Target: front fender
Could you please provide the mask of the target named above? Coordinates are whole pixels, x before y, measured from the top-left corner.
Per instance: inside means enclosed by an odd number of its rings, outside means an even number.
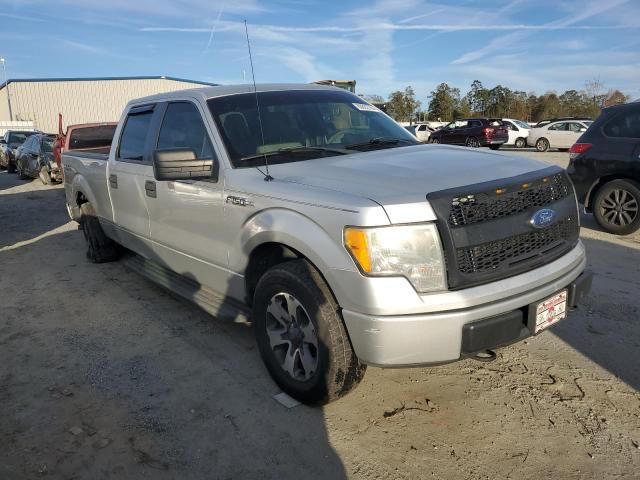
[[[328,232],[311,218],[303,214],[284,208],[272,208],[258,213],[247,220],[240,232],[237,240],[241,250],[235,258],[230,258],[230,266],[233,271],[244,272],[246,268],[250,254],[256,247],[268,243],[277,243],[285,245],[298,252],[314,264],[327,281],[339,301],[341,296],[337,275],[339,271],[359,272],[342,243],[342,232]]]

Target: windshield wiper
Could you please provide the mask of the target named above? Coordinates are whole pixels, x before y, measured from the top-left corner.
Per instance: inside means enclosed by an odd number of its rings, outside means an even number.
[[[317,146],[299,146],[295,147],[288,147],[268,152],[242,157],[238,161],[247,161],[280,155],[289,155],[304,152],[325,152],[334,153],[338,155],[343,155],[347,153],[341,149]]]
[[[347,145],[343,148],[350,149],[355,149],[370,146],[376,146],[395,145],[399,143],[418,144],[411,140],[407,139],[403,139],[388,137],[377,137],[369,140],[365,142],[356,143]]]

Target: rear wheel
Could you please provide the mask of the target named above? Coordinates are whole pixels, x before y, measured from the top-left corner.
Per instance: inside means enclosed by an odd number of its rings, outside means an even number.
[[[85,237],[87,245],[87,258],[94,263],[100,263],[112,261],[118,259],[118,246],[115,242],[105,235],[93,208],[91,204],[87,202],[80,206],[81,215],[80,220],[80,225]]]
[[[478,148],[480,147],[480,143],[478,139],[475,137],[468,137],[465,142],[465,146],[473,148]]]
[[[51,176],[47,167],[46,166],[42,166],[39,173],[39,177],[43,184],[46,185],[51,185],[52,181]]]
[[[430,143],[435,144],[439,144],[440,142],[441,141],[437,138],[431,138],[430,141]]]
[[[598,224],[607,232],[620,235],[627,235],[637,231],[640,227],[640,215],[639,211],[640,199],[640,189],[637,183],[627,180],[614,180],[601,187],[596,194],[593,204],[593,210],[594,216]]]
[[[343,396],[359,384],[367,368],[360,364],[352,349],[338,306],[328,286],[318,272],[306,260],[294,260],[272,267],[262,276],[257,285],[253,305],[252,323],[260,353],[271,376],[284,392],[304,403],[324,404]]]
[[[547,139],[543,138],[541,138],[537,140],[536,145],[536,150],[540,152],[545,152],[549,149],[550,145]]]
[[[525,148],[526,144],[526,140],[523,138],[517,138],[515,142],[515,147],[518,148]]]

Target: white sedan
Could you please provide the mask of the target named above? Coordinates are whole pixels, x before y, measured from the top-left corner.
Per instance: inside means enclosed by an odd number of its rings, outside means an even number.
[[[527,140],[530,130],[529,124],[519,120],[505,118],[501,119],[508,129],[508,140],[506,145],[513,145],[517,148],[523,148],[527,146]]]
[[[587,129],[593,122],[589,120],[563,120],[549,123],[537,128],[532,128],[527,139],[528,145],[536,148],[537,151],[544,152],[551,148],[556,148],[562,151],[570,148]]]

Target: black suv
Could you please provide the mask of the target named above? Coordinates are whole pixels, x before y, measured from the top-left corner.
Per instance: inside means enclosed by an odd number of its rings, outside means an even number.
[[[574,183],[578,199],[585,207],[585,211],[592,212],[599,225],[608,232],[623,235],[630,234],[640,228],[640,214],[638,210],[640,203],[640,102],[633,102],[604,109],[596,120],[570,149],[570,163],[567,171]]]
[[[469,147],[475,147],[488,146],[495,151],[508,140],[508,131],[506,126],[501,119],[487,118],[471,118],[465,119],[457,120],[432,133],[430,137],[430,143],[435,143],[465,145]]]

